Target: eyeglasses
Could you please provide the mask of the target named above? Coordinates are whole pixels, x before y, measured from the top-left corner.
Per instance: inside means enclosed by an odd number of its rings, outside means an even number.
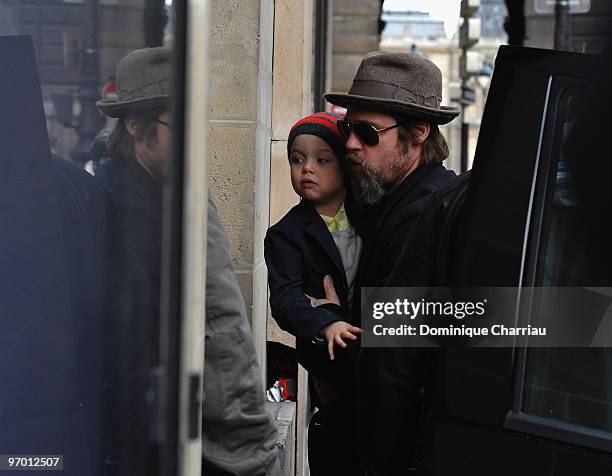
[[[379,142],[380,133],[401,126],[397,123],[377,130],[373,125],[366,123],[352,123],[341,119],[337,120],[337,125],[341,135],[346,142],[350,136],[352,131],[358,139],[364,144],[368,146],[376,146]]]

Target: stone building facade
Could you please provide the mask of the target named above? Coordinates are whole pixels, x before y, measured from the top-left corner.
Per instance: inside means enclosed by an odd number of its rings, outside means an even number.
[[[348,89],[346,81],[350,80],[363,54],[378,47],[377,33],[380,4],[378,0],[353,2],[310,0],[245,0],[237,1],[221,0],[212,3],[212,25],[209,148],[209,185],[229,234],[232,255],[241,287],[246,300],[258,357],[265,370],[267,341],[277,341],[289,346],[295,345],[292,337],[279,329],[269,314],[268,303],[267,272],[263,255],[263,241],[267,228],[281,218],[299,199],[290,186],[286,140],[291,126],[303,116],[314,112],[316,84],[323,82],[325,91],[330,91],[330,77],[335,89]],[[298,376],[297,447],[296,462],[297,474],[303,474],[306,459],[305,444],[307,409],[307,388],[305,371],[300,370]],[[334,23],[323,27],[332,31],[332,45],[322,45],[327,54],[326,71],[314,67],[320,61],[315,32],[322,29],[317,23],[322,17]],[[338,16],[356,2],[361,22],[345,21],[338,23]],[[353,43],[354,38],[362,38],[361,46],[357,48]],[[335,78],[341,72],[345,83]]]

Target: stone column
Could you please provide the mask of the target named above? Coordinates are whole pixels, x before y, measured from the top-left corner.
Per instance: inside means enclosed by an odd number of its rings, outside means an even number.
[[[272,124],[272,158],[270,200],[270,223],[276,223],[299,199],[291,187],[287,152],[287,139],[291,126],[302,117],[313,112],[313,40],[314,0],[276,0],[274,36],[274,70]],[[306,431],[309,412],[307,373],[302,367],[298,365],[298,403],[297,408],[296,475],[307,474]],[[279,328],[270,316],[268,324],[268,339],[280,342],[290,346],[295,346],[295,339]]]
[[[267,303],[267,276],[263,253],[263,240],[269,221],[270,156],[272,93],[272,69],[274,0],[219,0],[212,3],[211,84],[202,86],[210,89],[209,172],[210,188],[229,236],[231,253],[240,285],[244,295],[256,350],[262,370],[265,374],[266,362],[265,356]]]
[[[313,112],[312,82],[313,66],[312,50],[313,46],[313,0],[278,0],[276,4],[275,27],[274,41],[277,46],[274,52],[274,66],[272,125],[272,155],[270,198],[270,223],[275,224],[293,206],[299,202],[299,198],[292,189],[287,154],[287,139],[291,126],[302,117]],[[287,333],[280,330],[274,321],[270,318],[269,331],[269,338],[290,346],[295,346],[295,339]]]

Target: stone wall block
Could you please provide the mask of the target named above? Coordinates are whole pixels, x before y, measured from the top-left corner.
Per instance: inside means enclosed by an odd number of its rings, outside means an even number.
[[[272,137],[276,140],[286,139],[291,125],[302,116],[302,101],[304,92],[303,77],[304,72],[303,55],[305,44],[303,40],[304,30],[303,3],[289,0],[281,0],[276,3],[276,16],[274,36],[275,46],[274,51],[273,101],[272,116]]]
[[[335,15],[333,19],[333,29],[334,35],[351,34],[358,34],[370,36],[371,35],[378,35],[378,17],[375,15]]]
[[[224,119],[257,120],[257,96],[252,93],[258,87],[258,65],[252,62],[237,62],[218,59],[211,62],[211,80],[210,89],[215,92],[210,95],[210,117],[214,119]]]
[[[333,36],[333,51],[337,54],[341,53],[352,54],[359,54],[363,56],[363,52],[367,52],[379,50],[379,35],[369,35],[339,34]]]
[[[333,15],[364,15],[377,16],[380,12],[380,3],[375,0],[333,0]]]
[[[220,58],[241,62],[250,59],[253,63],[258,63],[260,26],[259,9],[259,2],[254,0],[234,0],[230,1],[219,1],[211,2],[211,34],[212,38],[211,53],[212,60]]]
[[[256,164],[256,155],[254,146],[256,139],[256,123],[239,125],[213,121],[209,130],[209,185],[230,238],[230,253],[237,268],[253,265],[253,223],[255,215],[255,193],[253,181]]]

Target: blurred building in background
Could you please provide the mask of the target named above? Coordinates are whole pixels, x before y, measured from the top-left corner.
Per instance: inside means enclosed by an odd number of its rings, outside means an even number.
[[[457,101],[461,95],[460,59],[462,53],[459,43],[459,2],[456,1],[457,23],[446,27],[443,19],[432,17],[431,12],[385,10],[381,16],[386,25],[381,35],[380,49],[388,51],[403,51],[421,54],[431,60],[441,69],[443,77],[443,103],[448,104],[452,101]],[[479,125],[491,73],[493,64],[498,47],[506,42],[506,35],[503,28],[506,10],[503,0],[481,0],[479,10],[475,16],[480,19],[481,27],[479,41],[471,48],[479,56],[479,63],[482,67],[480,73],[469,80],[468,85],[474,92],[474,104],[466,108],[466,118],[469,129],[468,165],[471,164],[477,140]],[[459,173],[461,162],[461,117],[440,128],[449,142],[450,154],[445,165]]]

